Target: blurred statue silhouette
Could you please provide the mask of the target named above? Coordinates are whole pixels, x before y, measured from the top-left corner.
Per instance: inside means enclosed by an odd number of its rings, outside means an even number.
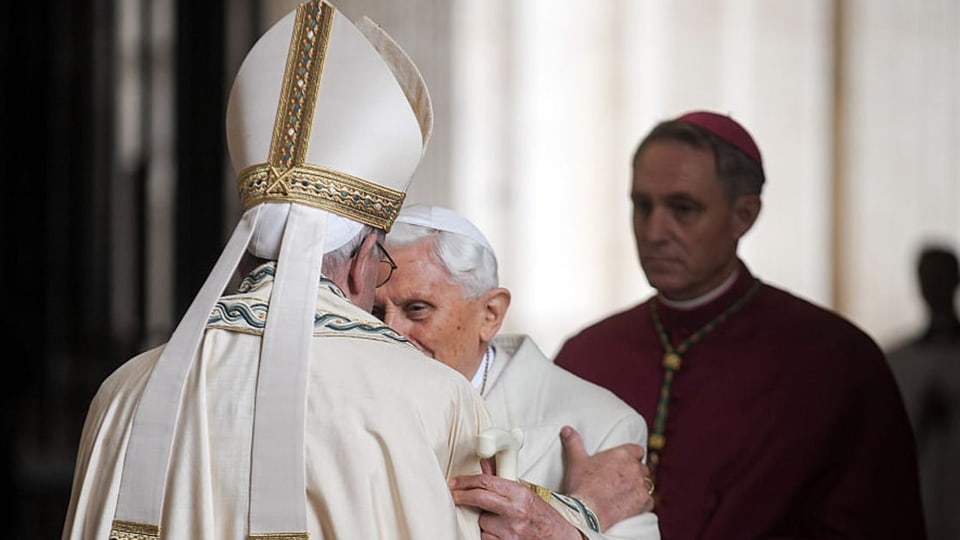
[[[960,267],[954,250],[940,246],[928,246],[921,251],[917,264],[918,285],[927,313],[927,325],[920,334],[895,347],[887,355],[901,390],[915,433],[921,479],[921,487],[929,540],[952,540],[960,538],[960,460],[960,319],[957,314],[955,299],[960,279]]]

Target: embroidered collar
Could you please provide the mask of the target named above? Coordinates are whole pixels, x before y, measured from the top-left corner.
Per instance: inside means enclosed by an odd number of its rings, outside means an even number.
[[[258,266],[246,275],[242,280],[238,288],[237,292],[241,294],[249,293],[262,288],[268,284],[272,284],[276,270],[276,261],[268,261]],[[349,301],[348,297],[336,283],[321,274],[320,280],[320,284],[326,287],[337,296]]]

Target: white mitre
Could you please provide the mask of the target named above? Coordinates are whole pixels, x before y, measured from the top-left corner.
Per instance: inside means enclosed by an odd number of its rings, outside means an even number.
[[[263,339],[257,389],[250,492],[249,535],[289,539],[306,538],[306,495],[303,458],[305,392],[315,305],[306,299],[316,298],[323,255],[346,244],[359,233],[363,224],[389,231],[400,209],[407,187],[428,143],[432,125],[431,103],[420,73],[399,46],[368,18],[354,25],[330,4],[317,0],[302,4],[268,30],[249,51],[234,82],[227,109],[227,139],[244,213],[209,277],[174,332],[152,372],[136,412],[125,457],[112,538],[159,539],[165,485],[183,384],[196,356],[210,312],[235,271],[245,250],[278,263]]]

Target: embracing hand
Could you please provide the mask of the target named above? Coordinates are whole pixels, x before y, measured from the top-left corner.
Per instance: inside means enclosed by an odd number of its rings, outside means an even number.
[[[564,492],[581,500],[596,513],[602,530],[624,519],[653,509],[652,486],[649,468],[643,463],[644,449],[640,444],[625,444],[598,452],[592,456],[587,453],[581,435],[572,427],[564,426],[560,433],[565,462]]]
[[[484,474],[454,477],[449,483],[454,500],[457,505],[476,507],[481,510],[480,520],[481,540],[524,540],[563,539],[582,540],[580,532],[532,490],[522,483],[493,475],[487,462],[483,461]]]

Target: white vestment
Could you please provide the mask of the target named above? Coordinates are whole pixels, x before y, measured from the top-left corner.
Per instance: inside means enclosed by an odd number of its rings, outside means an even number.
[[[564,424],[579,430],[589,454],[626,443],[635,443],[647,446],[647,424],[638,413],[608,390],[580,378],[553,364],[529,337],[521,335],[497,335],[492,342],[497,355],[489,374],[484,396],[496,426],[508,429],[519,427],[523,432],[523,444],[518,455],[518,478],[560,492],[563,479],[563,451],[559,433]],[[628,518],[599,533],[580,528],[590,539],[631,539],[658,540],[660,536],[657,517],[651,512]]]
[[[429,539],[480,538],[476,510],[454,506],[447,482],[451,477],[481,472],[475,452],[476,434],[492,424],[481,397],[458,372],[422,355],[403,338],[348,301],[336,285],[324,279],[319,290],[307,390],[305,446],[309,538],[313,539]],[[162,514],[162,539],[243,540],[248,534],[251,446],[260,343],[272,281],[272,264],[259,268],[253,286],[241,293],[223,297],[211,315],[199,354],[188,376],[177,423]],[[102,384],[88,411],[80,445],[63,539],[106,540],[114,517],[125,451],[135,407],[162,347],[144,353],[124,364]]]

